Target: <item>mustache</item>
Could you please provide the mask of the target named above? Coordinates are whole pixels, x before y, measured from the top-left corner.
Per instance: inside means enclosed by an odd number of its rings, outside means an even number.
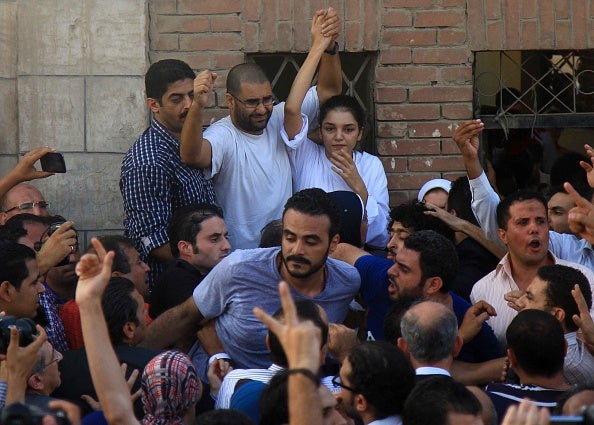
[[[285,260],[286,262],[291,261],[304,264],[311,265],[311,262],[305,258],[300,256],[293,255],[289,255]]]

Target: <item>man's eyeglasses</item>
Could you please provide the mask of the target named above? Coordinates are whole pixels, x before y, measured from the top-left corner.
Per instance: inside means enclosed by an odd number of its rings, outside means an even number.
[[[261,104],[265,107],[275,106],[277,100],[272,96],[268,96],[258,99],[254,99],[242,100],[230,93],[229,93],[232,97],[244,105],[247,109],[255,109]]]
[[[348,386],[342,382],[340,375],[335,375],[332,379],[332,384],[336,387],[338,387],[346,389],[354,393],[357,393],[357,391],[353,388],[349,386]]]
[[[3,212],[7,213],[17,209],[21,211],[25,211],[30,210],[36,206],[37,206],[42,209],[46,209],[50,207],[50,202],[44,201],[34,201],[32,202],[25,202],[20,204],[5,211]]]
[[[45,368],[49,367],[52,364],[60,361],[63,359],[63,355],[58,351],[54,348],[52,348],[52,355],[51,360],[47,363],[45,364]]]

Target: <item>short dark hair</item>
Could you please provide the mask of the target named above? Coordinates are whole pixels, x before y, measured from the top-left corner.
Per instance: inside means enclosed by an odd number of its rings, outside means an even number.
[[[8,281],[18,292],[20,290],[22,282],[29,276],[29,271],[27,267],[27,261],[36,259],[36,254],[34,250],[26,246],[13,241],[5,240],[0,240],[0,282]]]
[[[282,242],[282,234],[283,230],[282,221],[283,220],[278,219],[268,222],[261,230],[261,235],[259,245],[258,247],[261,248],[274,247],[281,246]]]
[[[565,341],[563,329],[557,319],[549,313],[539,310],[530,309],[521,311],[512,321],[508,327],[506,333],[508,348],[513,351],[519,365],[523,370],[532,375],[551,377],[563,369],[565,354]]]
[[[547,282],[545,294],[548,306],[562,308],[565,313],[563,324],[568,332],[576,331],[578,328],[572,319],[573,315],[579,315],[579,309],[571,293],[571,291],[577,283],[586,301],[589,310],[592,305],[592,294],[589,282],[585,275],[579,270],[572,267],[555,264],[540,267],[537,272],[537,276],[542,280]]]
[[[447,206],[447,211],[455,210],[458,217],[471,223],[478,226],[479,224],[472,210],[471,204],[472,202],[472,195],[468,179],[465,175],[453,181],[448,195]]]
[[[500,229],[507,230],[507,223],[510,218],[510,207],[516,202],[521,202],[534,200],[539,202],[543,205],[545,212],[545,217],[547,217],[548,210],[547,209],[547,203],[544,197],[541,193],[527,190],[518,190],[502,199],[498,205],[496,211],[497,222]]]
[[[221,208],[213,204],[205,203],[198,203],[200,204],[189,205],[181,207],[175,210],[168,228],[169,244],[174,257],[179,257],[179,250],[177,245],[179,241],[184,241],[189,242],[194,246],[196,237],[202,228],[202,222],[212,217],[219,217],[223,220],[223,213]]]
[[[403,423],[410,425],[447,425],[450,423],[448,419],[448,413],[458,413],[479,416],[482,412],[482,407],[480,402],[474,394],[463,384],[449,377],[443,376],[429,378],[419,382],[412,391],[405,404],[402,414]]]
[[[27,231],[23,228],[13,228],[6,225],[0,225],[0,239],[5,240],[16,242],[21,238],[27,236]]]
[[[438,233],[432,230],[423,230],[412,233],[404,241],[404,247],[419,253],[419,259],[422,276],[422,281],[435,276],[440,277],[443,283],[440,292],[445,293],[450,290],[457,275],[459,270],[459,260],[453,243]]]
[[[169,85],[175,82],[187,79],[194,80],[195,76],[194,72],[188,64],[180,60],[174,59],[165,59],[152,64],[145,75],[145,86],[147,98],[154,98],[161,104],[163,95],[167,92]]]
[[[427,318],[421,319],[411,308],[404,314],[401,321],[401,330],[402,336],[413,358],[422,362],[431,363],[445,359],[452,355],[458,333],[458,323],[455,314],[450,310],[444,306],[442,315],[434,317],[430,322]]]
[[[363,108],[356,99],[352,96],[344,94],[340,94],[331,97],[320,106],[319,121],[320,125],[323,122],[329,112],[335,110],[350,112],[353,116],[361,128],[365,127],[365,114]]]
[[[102,235],[97,237],[107,252],[112,251],[115,253],[112,268],[112,272],[119,272],[123,274],[130,273],[131,267],[129,260],[123,249],[125,247],[129,247],[134,248],[134,243],[130,238],[120,235]],[[87,250],[87,252],[96,252],[92,244]]]
[[[227,92],[233,95],[237,95],[239,93],[242,83],[254,83],[258,84],[268,82],[270,82],[264,71],[260,66],[254,63],[242,63],[244,64],[239,64],[232,67],[228,74],[226,82],[226,88]]]
[[[16,228],[25,229],[25,224],[32,223],[37,223],[42,224],[48,226],[51,224],[49,217],[43,216],[39,216],[29,213],[21,213],[11,217],[6,221],[5,226],[12,228]]]
[[[340,232],[340,212],[336,203],[332,197],[322,189],[316,188],[311,188],[299,191],[289,198],[285,205],[283,213],[283,220],[286,213],[289,209],[311,216],[328,216],[330,223],[329,236],[332,237]]]
[[[454,231],[439,219],[425,214],[428,210],[424,203],[414,200],[401,204],[391,209],[390,214],[390,220],[389,227],[390,229],[394,222],[399,222],[413,233],[422,230],[432,230],[442,235],[449,240],[454,241]]]
[[[364,395],[368,402],[373,408],[377,419],[382,419],[388,416],[401,413],[406,399],[415,384],[415,372],[408,358],[395,346],[384,341],[368,341],[354,347],[348,357],[351,367],[351,371],[348,377],[350,385],[356,393]]]
[[[264,425],[280,425],[289,423],[288,398],[288,380],[289,374],[287,369],[283,369],[275,374],[263,389],[260,398],[260,424]]]
[[[133,282],[126,278],[122,277],[111,277],[102,296],[102,309],[106,320],[111,343],[115,346],[122,343],[124,338],[123,329],[124,325],[129,322],[139,325],[139,321],[137,316],[138,302],[131,296],[135,289]]]
[[[297,316],[300,320],[311,320],[315,326],[321,330],[322,341],[321,342],[322,346],[327,344],[329,328],[328,323],[322,317],[320,313],[320,307],[311,300],[304,299],[302,300],[296,300],[295,305]],[[281,366],[287,367],[288,363],[285,352],[280,342],[274,332],[268,331],[269,342],[271,358],[272,362]],[[280,319],[284,317],[284,313],[282,307],[273,314],[273,318]]]

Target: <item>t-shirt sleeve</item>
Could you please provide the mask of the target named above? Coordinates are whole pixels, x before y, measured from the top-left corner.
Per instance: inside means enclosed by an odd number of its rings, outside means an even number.
[[[237,286],[231,277],[234,276],[234,263],[229,256],[214,267],[199,285],[194,289],[193,296],[196,305],[203,316],[208,319],[215,318],[222,314],[228,304],[231,300],[232,295]]]
[[[389,268],[394,264],[390,261],[373,255],[364,255],[356,260],[354,265],[359,273],[361,280],[360,292],[366,302],[368,302],[378,296],[382,298],[389,296],[387,290],[389,283],[387,272]]]
[[[230,157],[234,148],[235,136],[230,128],[225,124],[220,122],[212,125],[205,130],[204,134],[204,138],[210,142],[212,151],[211,160],[211,167],[208,169],[204,169],[205,177],[212,178],[218,174],[229,162]]]

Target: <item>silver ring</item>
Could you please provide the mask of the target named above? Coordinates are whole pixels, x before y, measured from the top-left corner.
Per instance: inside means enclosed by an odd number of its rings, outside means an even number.
[[[71,253],[73,253],[75,249],[75,247],[71,245],[70,247]]]

